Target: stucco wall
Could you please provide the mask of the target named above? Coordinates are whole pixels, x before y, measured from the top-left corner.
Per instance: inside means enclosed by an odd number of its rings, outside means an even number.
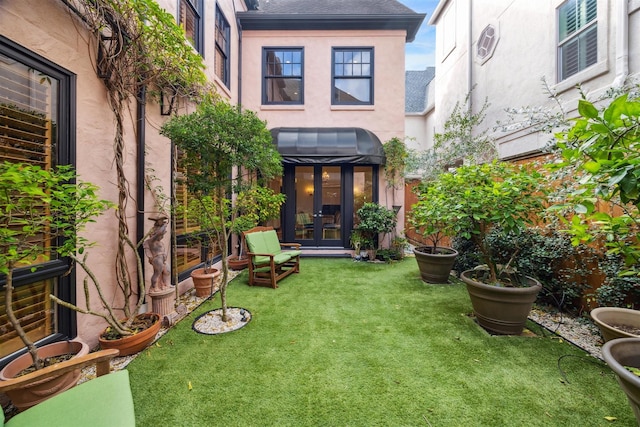
[[[436,131],[440,131],[456,101],[463,102],[468,90],[473,87],[472,97],[473,111],[478,112],[486,99],[490,105],[486,112],[486,119],[476,132],[488,129],[498,141],[500,154],[502,158],[516,157],[542,148],[549,140],[551,134],[531,135],[529,130],[518,129],[506,132],[495,130],[497,121],[504,122],[508,119],[505,108],[538,107],[558,110],[554,100],[550,100],[541,80],[546,79],[550,89],[559,95],[565,112],[569,116],[574,115],[579,94],[574,88],[579,82],[593,100],[611,87],[620,71],[618,56],[623,55],[616,37],[622,21],[618,12],[623,2],[598,2],[598,59],[595,65],[561,82],[557,78],[557,39],[556,10],[563,0],[539,0],[535,2],[500,0],[480,4],[458,0],[442,0],[440,14],[432,18],[431,24],[436,24],[436,111],[435,115]],[[640,69],[637,31],[639,26],[639,1],[629,1],[628,60],[630,77],[637,76]],[[478,38],[486,25],[491,25],[498,30],[498,41],[492,57],[484,62],[480,61],[476,54]],[[453,49],[445,49],[445,38],[450,39],[454,33]],[[446,20],[446,12],[450,12],[456,20]]]
[[[71,130],[76,134],[76,167],[81,180],[92,182],[100,187],[100,197],[114,202],[118,199],[113,146],[115,131],[114,117],[109,107],[104,86],[96,76],[92,59],[96,55],[89,35],[78,18],[59,1],[48,1],[38,2],[38,7],[33,7],[33,3],[16,0],[3,0],[0,4],[0,33],[6,37],[76,75],[76,128]],[[113,210],[99,217],[95,224],[90,224],[84,233],[87,238],[96,242],[96,246],[90,249],[88,261],[102,285],[107,300],[118,306],[122,305],[116,296],[114,263],[117,246],[117,224]],[[169,197],[171,186],[171,145],[167,139],[159,135],[158,129],[167,118],[160,115],[159,105],[149,99],[146,106],[145,137],[146,174],[154,186]],[[124,167],[132,194],[131,198],[136,198],[136,163],[138,158],[135,125],[136,101],[132,100],[124,114],[125,144]],[[144,233],[154,224],[146,218],[157,213],[154,195],[146,189],[144,206],[137,204],[135,200],[129,200],[126,214],[129,222],[130,237],[135,240],[136,232],[136,212],[142,212],[145,218]],[[79,314],[78,321],[79,337],[94,346],[97,342],[97,336],[106,324],[101,318]],[[85,273],[76,271],[78,303],[84,305],[82,285]],[[207,30],[213,28],[214,7],[207,11]],[[146,282],[148,287],[152,270],[147,261],[143,259],[146,269]],[[170,239],[169,232],[164,239],[165,247],[169,253]],[[175,1],[164,1],[169,8],[175,8]],[[135,266],[134,257],[129,257],[130,266]],[[235,20],[231,14],[230,24],[235,26]]]
[[[405,31],[244,31],[242,45],[242,100],[243,107],[256,111],[261,119],[267,120],[267,127],[362,127],[375,133],[383,143],[394,137],[404,138],[404,57]],[[374,106],[331,106],[331,87],[332,47],[374,47]],[[262,47],[304,47],[304,105],[285,106],[279,105],[262,105]],[[381,175],[380,187],[381,191],[380,202],[389,206],[403,203],[403,188],[387,189]],[[404,223],[404,209],[398,214],[400,229]]]

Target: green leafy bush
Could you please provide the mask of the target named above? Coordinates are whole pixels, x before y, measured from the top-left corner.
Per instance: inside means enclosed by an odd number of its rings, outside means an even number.
[[[360,222],[356,227],[361,233],[366,240],[366,244],[374,246],[377,238],[380,233],[389,233],[395,229],[397,221],[396,215],[394,211],[376,203],[366,203],[356,212]]]
[[[605,274],[605,279],[603,283],[595,292],[595,299],[599,306],[619,307],[636,309],[640,308],[640,278],[636,275],[623,275],[619,274],[625,269],[625,262],[621,257],[613,254],[606,254],[600,259],[599,266],[600,270]]]

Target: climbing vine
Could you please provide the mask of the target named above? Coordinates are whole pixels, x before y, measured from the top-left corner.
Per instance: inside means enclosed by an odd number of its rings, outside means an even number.
[[[131,198],[129,182],[124,167],[125,139],[125,113],[134,100],[145,104],[147,95],[158,100],[162,93],[168,93],[176,99],[187,98],[195,99],[208,91],[202,59],[187,41],[183,29],[178,26],[173,16],[164,10],[154,0],[61,0],[79,16],[91,35],[92,54],[96,73],[104,85],[107,93],[107,100],[115,120],[115,131],[113,144],[118,196],[116,215],[118,222],[118,248],[115,264],[118,285],[123,293],[125,302],[138,290],[138,306],[132,310],[126,302],[123,309],[125,316],[132,320],[143,302],[144,290],[141,263],[137,251],[137,244],[130,239],[127,218],[127,203]],[[137,256],[137,286],[130,276],[130,270],[126,255],[129,251]]]

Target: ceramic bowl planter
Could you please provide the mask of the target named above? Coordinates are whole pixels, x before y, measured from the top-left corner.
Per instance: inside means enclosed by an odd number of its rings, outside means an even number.
[[[420,272],[422,280],[428,283],[447,283],[456,258],[459,252],[451,248],[441,247],[436,247],[434,252],[434,248],[430,246],[417,247],[413,250]]]
[[[191,277],[193,281],[195,290],[196,292],[196,296],[203,298],[209,297],[211,294],[215,279],[220,275],[220,270],[213,268],[208,268],[206,273],[204,268],[199,268],[191,271]]]
[[[461,279],[466,285],[473,307],[474,313],[479,324],[490,332],[503,335],[518,335],[522,333],[532,306],[542,288],[541,284],[536,280],[527,276],[522,280],[529,286],[523,287],[502,287],[490,285],[474,280],[473,276],[474,270],[466,270],[461,275]]]
[[[619,383],[626,395],[632,408],[639,426],[640,424],[640,377],[629,371],[626,367],[631,367],[640,369],[640,338],[618,338],[605,343],[602,348],[602,354],[605,361],[609,367],[613,370],[617,377]]]
[[[160,329],[162,323],[160,315],[153,313],[145,313],[137,316],[137,318],[153,321],[151,326],[133,335],[123,337],[115,339],[107,339],[103,337],[104,333],[99,337],[99,341],[101,349],[117,349],[120,351],[119,356],[126,356],[138,353],[146,348],[154,341],[156,336]]]
[[[239,271],[244,269],[247,268],[248,264],[249,258],[243,255],[242,257],[238,257],[237,255],[230,255],[227,259],[227,263],[230,269],[234,270],[235,271]]]
[[[11,400],[14,406],[21,411],[25,410],[76,385],[81,373],[79,369],[78,370],[36,382],[20,389],[5,392]],[[89,353],[89,347],[85,342],[77,341],[65,341],[53,343],[43,346],[38,349],[38,356],[43,359],[69,354],[74,354],[73,358],[85,355]],[[7,364],[0,372],[0,380],[5,380],[14,378],[24,370],[30,367],[33,363],[32,357],[29,353],[25,353]]]
[[[598,326],[605,341],[609,341],[618,338],[640,338],[640,311],[631,309],[612,307],[600,307],[591,311],[591,317]]]

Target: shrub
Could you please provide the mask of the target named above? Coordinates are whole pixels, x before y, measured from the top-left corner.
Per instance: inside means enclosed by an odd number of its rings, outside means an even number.
[[[640,279],[637,275],[627,276],[619,274],[625,269],[625,262],[621,257],[613,254],[605,254],[599,261],[599,268],[605,275],[605,279],[603,283],[595,292],[595,298],[599,306],[604,306],[628,308],[636,309],[640,307]]]

